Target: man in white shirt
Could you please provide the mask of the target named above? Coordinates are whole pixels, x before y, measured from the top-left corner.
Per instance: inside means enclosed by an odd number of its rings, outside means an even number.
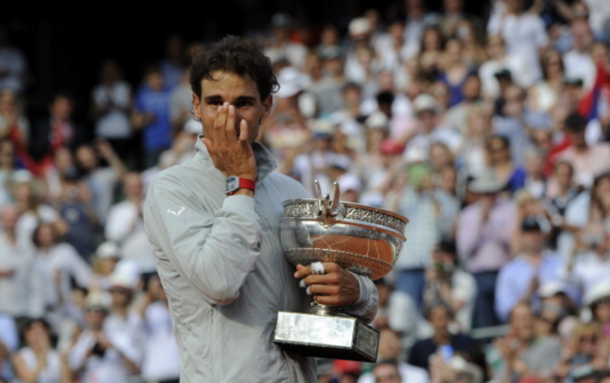
[[[565,272],[566,279],[579,289],[580,297],[586,297],[597,283],[607,279],[610,274],[610,234],[600,225],[591,225],[585,227],[577,234],[575,248],[566,263]]]
[[[110,383],[128,383],[132,374],[137,368],[132,358],[139,353],[134,345],[128,342],[117,341],[116,334],[113,334],[107,323],[108,311],[108,305],[101,294],[91,292],[87,298],[86,305],[86,327],[77,338],[74,344],[68,351],[68,360],[70,368],[75,376],[80,376],[83,382]]]
[[[142,273],[154,272],[156,268],[153,253],[152,246],[149,242],[144,229],[144,224],[142,214],[142,204],[144,199],[143,186],[141,176],[137,173],[130,173],[125,176],[123,181],[125,200],[116,204],[110,209],[105,229],[106,238],[118,244],[124,259],[131,259],[136,262]]]
[[[42,276],[42,269],[36,265],[35,258],[28,244],[19,243],[15,229],[19,216],[18,208],[9,204],[0,209],[0,219],[2,230],[0,234],[0,312],[11,315],[16,318],[42,316],[45,312],[45,291],[44,281],[47,281]]]
[[[462,143],[461,134],[439,125],[438,116],[440,107],[434,97],[428,94],[421,94],[414,99],[414,107],[417,119],[417,127],[412,136],[408,139],[404,154],[406,160],[411,151],[419,151],[427,154],[431,145],[435,142],[441,142],[447,145],[454,155],[458,151]]]
[[[518,56],[527,62],[527,66],[534,74],[533,78],[537,79],[541,78],[542,74],[538,57],[539,50],[548,44],[548,36],[543,21],[538,15],[523,11],[523,0],[503,0],[505,7],[504,12],[495,14],[491,17],[487,26],[487,30],[488,34],[501,34],[505,41],[508,54]]]

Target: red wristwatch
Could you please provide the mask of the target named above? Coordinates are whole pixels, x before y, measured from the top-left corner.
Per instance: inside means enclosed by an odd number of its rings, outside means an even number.
[[[226,181],[226,194],[231,195],[235,194],[238,190],[243,189],[247,189],[255,191],[255,181],[246,178],[242,178],[235,176],[229,176]]]

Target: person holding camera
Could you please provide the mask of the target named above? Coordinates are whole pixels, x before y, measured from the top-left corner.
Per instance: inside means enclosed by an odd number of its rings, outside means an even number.
[[[107,320],[109,312],[109,307],[103,294],[92,291],[87,297],[86,301],[85,318],[86,328],[79,333],[68,350],[68,361],[70,369],[74,375],[80,377],[80,381],[84,383],[94,382],[99,383],[129,383],[131,373],[137,372],[138,368],[133,357],[134,353],[133,346],[123,342],[115,342],[108,330]]]
[[[432,254],[432,261],[428,267],[425,274],[426,283],[424,289],[423,302],[422,309],[440,300],[448,303],[452,310],[455,314],[453,323],[451,324],[452,330],[466,332],[470,330],[472,325],[472,319],[476,294],[476,283],[473,276],[457,267],[457,258],[455,241],[446,239],[442,239],[435,247]]]

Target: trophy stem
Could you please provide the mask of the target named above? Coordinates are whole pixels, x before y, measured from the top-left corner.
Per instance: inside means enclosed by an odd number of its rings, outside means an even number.
[[[346,315],[341,308],[337,307],[322,305],[312,300],[309,308],[307,312],[318,315],[327,316],[346,316]]]

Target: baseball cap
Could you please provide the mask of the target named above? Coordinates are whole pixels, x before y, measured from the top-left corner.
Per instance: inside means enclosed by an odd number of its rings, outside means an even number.
[[[120,250],[116,243],[110,241],[106,241],[99,245],[95,252],[96,256],[100,259],[104,259],[113,258],[120,259],[121,257]]]
[[[559,280],[551,280],[553,281],[548,281],[541,284],[538,290],[538,293],[541,298],[546,298],[554,296],[557,294],[562,293],[567,294],[567,286],[563,281]]]
[[[503,190],[505,186],[505,184],[499,181],[494,175],[487,172],[485,172],[478,176],[470,183],[468,187],[471,192],[477,194],[482,194],[497,193]]]
[[[352,38],[364,38],[367,34],[371,32],[371,25],[369,20],[365,17],[357,17],[359,18],[352,19],[349,24],[348,28],[349,34]]]
[[[416,113],[420,113],[426,110],[430,111],[434,113],[438,113],[440,108],[437,102],[433,96],[429,94],[424,93],[417,96],[413,103]]]
[[[107,312],[109,308],[109,304],[107,296],[98,291],[90,291],[85,300],[85,308],[88,310],[99,310]]]
[[[306,89],[310,84],[310,80],[308,76],[297,69],[292,67],[285,67],[278,72],[277,79],[280,86],[276,94],[278,98],[286,98],[291,97]]]
[[[367,129],[381,129],[385,131],[389,130],[389,120],[387,116],[382,112],[378,111],[373,113],[365,120],[364,124]]]

